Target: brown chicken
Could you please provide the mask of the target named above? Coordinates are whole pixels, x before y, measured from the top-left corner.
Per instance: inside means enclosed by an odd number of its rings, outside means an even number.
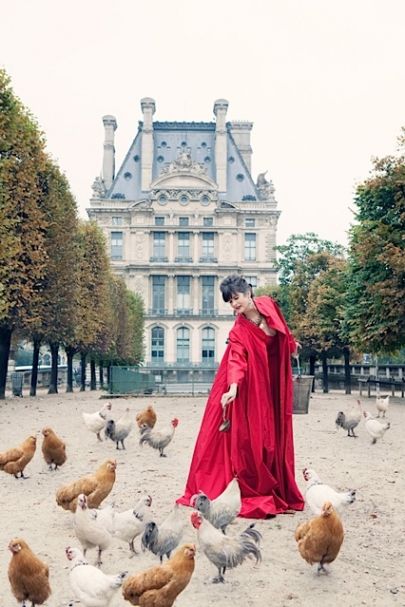
[[[344,537],[344,530],[340,519],[331,502],[327,500],[322,507],[321,514],[299,525],[295,532],[295,538],[298,544],[298,548],[301,555],[310,565],[318,562],[318,572],[330,573],[324,566],[327,563],[332,563],[336,558],[340,550]]]
[[[44,436],[42,444],[42,452],[45,460],[48,465],[50,470],[56,470],[58,466],[60,466],[64,464],[66,460],[66,445],[56,434],[50,427],[45,427],[42,431],[43,436]]]
[[[29,600],[32,602],[32,606],[41,605],[47,600],[51,593],[51,589],[49,583],[49,568],[31,550],[27,544],[23,539],[13,539],[9,544],[9,548],[12,553],[12,557],[8,569],[8,575],[12,591],[17,600],[25,605],[24,601]]]
[[[136,420],[137,424],[140,429],[145,427],[145,425],[152,429],[155,425],[157,420],[157,416],[152,405],[150,405],[136,415]]]
[[[30,435],[19,447],[11,449],[0,454],[0,470],[4,470],[6,472],[15,476],[15,478],[19,478],[17,473],[20,473],[20,478],[26,478],[23,473],[25,468],[34,456],[36,448],[36,437]]]
[[[128,600],[132,605],[138,605],[141,607],[171,607],[179,594],[186,588],[194,572],[196,548],[194,544],[183,544],[175,553],[164,565],[153,567],[143,572],[138,573],[128,578],[123,585],[123,593],[124,599]]]
[[[76,512],[77,498],[82,492],[87,498],[87,503],[89,508],[98,508],[103,500],[108,496],[111,491],[115,481],[116,460],[108,459],[97,469],[95,473],[84,477],[70,484],[60,488],[56,494],[56,502],[64,509]]]

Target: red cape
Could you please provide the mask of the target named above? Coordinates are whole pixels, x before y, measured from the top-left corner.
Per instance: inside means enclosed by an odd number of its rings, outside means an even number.
[[[229,342],[214,380],[206,406],[194,452],[184,495],[176,502],[190,506],[190,498],[200,490],[213,499],[220,495],[232,478],[237,475],[242,495],[242,509],[239,516],[250,518],[262,518],[283,512],[288,509],[303,510],[304,500],[295,482],[292,422],[292,375],[290,361],[291,352],[295,351],[295,342],[278,307],[269,296],[255,298],[255,305],[266,319],[268,326],[276,330],[275,337],[269,337],[259,328],[243,316],[238,316],[229,335]],[[228,416],[231,421],[229,432],[220,432],[219,427],[222,421],[221,395],[235,382],[239,384],[237,398],[228,408]]]

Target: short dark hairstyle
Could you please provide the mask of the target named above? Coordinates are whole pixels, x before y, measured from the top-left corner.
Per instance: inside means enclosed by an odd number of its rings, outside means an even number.
[[[227,277],[221,282],[220,287],[222,297],[225,302],[229,302],[234,295],[238,293],[242,293],[245,294],[252,291],[251,285],[249,285],[245,279],[240,275],[236,274],[232,274]]]

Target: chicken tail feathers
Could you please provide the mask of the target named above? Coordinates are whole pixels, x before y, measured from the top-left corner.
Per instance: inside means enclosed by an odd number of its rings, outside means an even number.
[[[115,424],[114,420],[109,420],[106,425],[105,430],[105,435],[106,437],[112,439],[110,440],[115,440]]]
[[[245,537],[249,539],[249,540],[253,540],[255,543],[259,545],[262,539],[262,535],[258,530],[254,528],[255,524],[253,523],[246,529],[241,533],[241,537]]]

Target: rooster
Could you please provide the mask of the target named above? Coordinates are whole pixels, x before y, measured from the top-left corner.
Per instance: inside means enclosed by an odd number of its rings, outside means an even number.
[[[183,544],[165,564],[151,568],[143,572],[139,572],[127,579],[123,586],[123,597],[133,605],[139,605],[143,607],[172,607],[178,595],[183,591],[190,581],[194,571],[195,563],[195,556],[196,548],[194,544]]]
[[[350,410],[346,412],[340,411],[338,412],[335,423],[337,427],[341,427],[348,432],[347,437],[357,437],[353,430],[357,427],[361,420],[362,415],[362,411],[360,401],[357,401],[357,407],[353,405]]]
[[[303,473],[304,479],[307,483],[305,498],[308,505],[314,514],[320,515],[321,513],[323,505],[326,501],[330,501],[336,509],[340,509],[345,506],[353,503],[356,498],[356,490],[352,490],[345,492],[338,492],[328,485],[323,483],[317,473],[311,469],[304,468]]]
[[[87,498],[88,507],[93,508],[99,507],[101,503],[110,493],[114,484],[115,480],[116,461],[108,459],[98,468],[94,474],[86,476],[70,484],[60,488],[56,494],[56,503],[64,509],[74,512],[76,511],[77,498],[81,493],[85,494]]]
[[[0,470],[2,470],[9,474],[13,474],[15,478],[27,478],[24,474],[24,469],[34,456],[36,449],[36,436],[29,436],[19,447],[10,449],[0,454]],[[19,472],[20,477],[17,476]]]
[[[221,530],[225,533],[226,528],[238,515],[242,507],[240,490],[237,478],[233,478],[222,493],[215,500],[210,500],[206,494],[201,491],[197,494],[191,497],[190,501],[190,505],[200,512],[213,526]]]
[[[224,582],[224,576],[226,569],[230,569],[242,564],[247,557],[251,556],[256,559],[256,564],[262,560],[260,548],[260,543],[262,536],[260,532],[254,528],[254,523],[237,536],[233,537],[225,535],[219,530],[214,527],[208,520],[202,518],[199,513],[193,512],[191,516],[191,521],[194,528],[197,529],[200,547],[209,560],[218,568],[218,575],[212,581],[215,583]]]
[[[157,416],[155,411],[152,405],[149,405],[143,410],[139,412],[136,416],[136,421],[138,426],[140,430],[146,426],[152,429],[155,425],[157,420]]]
[[[111,534],[107,530],[88,509],[87,500],[85,494],[79,494],[77,501],[77,507],[74,516],[74,531],[83,548],[83,553],[85,557],[87,550],[94,547],[98,547],[98,555],[96,563],[99,567],[102,563],[101,558],[102,553],[109,545],[111,541]]]
[[[173,510],[160,526],[152,521],[147,523],[141,540],[143,550],[149,549],[153,554],[158,555],[162,564],[164,554],[169,559],[172,551],[178,546],[182,538],[184,528],[184,524],[179,507],[176,503]]]
[[[130,433],[133,427],[133,422],[130,416],[130,410],[131,409],[127,408],[125,414],[115,422],[112,418],[106,422],[105,433],[106,438],[110,438],[112,441],[116,442],[116,449],[119,449],[119,443],[121,443],[122,449],[125,449],[124,441]]]
[[[42,452],[45,460],[48,465],[50,470],[57,470],[58,466],[62,466],[66,460],[66,448],[65,444],[49,426],[42,429],[43,438],[42,447]]]
[[[108,607],[117,589],[122,585],[123,581],[127,574],[127,571],[114,575],[109,575],[105,574],[99,569],[89,564],[79,549],[75,548],[67,547],[65,551],[68,559],[72,564],[69,576],[70,585],[75,595],[83,607]]]
[[[8,546],[12,554],[8,569],[8,575],[12,591],[16,599],[24,605],[26,600],[30,600],[33,607],[44,604],[50,595],[51,591],[49,580],[49,568],[31,550],[27,544],[23,539],[13,539]]]
[[[306,522],[300,524],[295,531],[295,538],[298,544],[298,549],[301,555],[310,565],[318,562],[318,573],[322,572],[329,573],[324,564],[333,562],[336,558],[340,550],[344,537],[344,531],[341,521],[332,504],[329,500],[322,506],[320,515]]]
[[[371,444],[376,444],[377,440],[383,438],[384,434],[390,427],[390,422],[382,423],[377,419],[373,418],[373,417],[369,412],[365,411],[363,412],[365,419],[365,426],[367,431],[372,439]]]
[[[178,425],[179,421],[176,417],[171,422],[171,428],[164,430],[157,430],[150,428],[144,424],[141,430],[141,435],[139,443],[141,446],[145,443],[149,444],[153,448],[159,450],[160,457],[166,457],[166,454],[164,454],[164,450],[171,441],[174,435],[175,430]]]
[[[378,413],[377,417],[380,417],[380,413],[382,413],[382,417],[385,417],[387,410],[388,410],[390,397],[389,395],[384,396],[380,396],[379,392],[376,397],[376,406]]]
[[[108,413],[111,409],[112,405],[108,402],[109,403],[104,404],[102,408],[98,411],[93,413],[89,413],[83,412],[82,415],[85,424],[90,431],[95,433],[99,441],[103,441],[100,435],[101,430],[105,427]]]

